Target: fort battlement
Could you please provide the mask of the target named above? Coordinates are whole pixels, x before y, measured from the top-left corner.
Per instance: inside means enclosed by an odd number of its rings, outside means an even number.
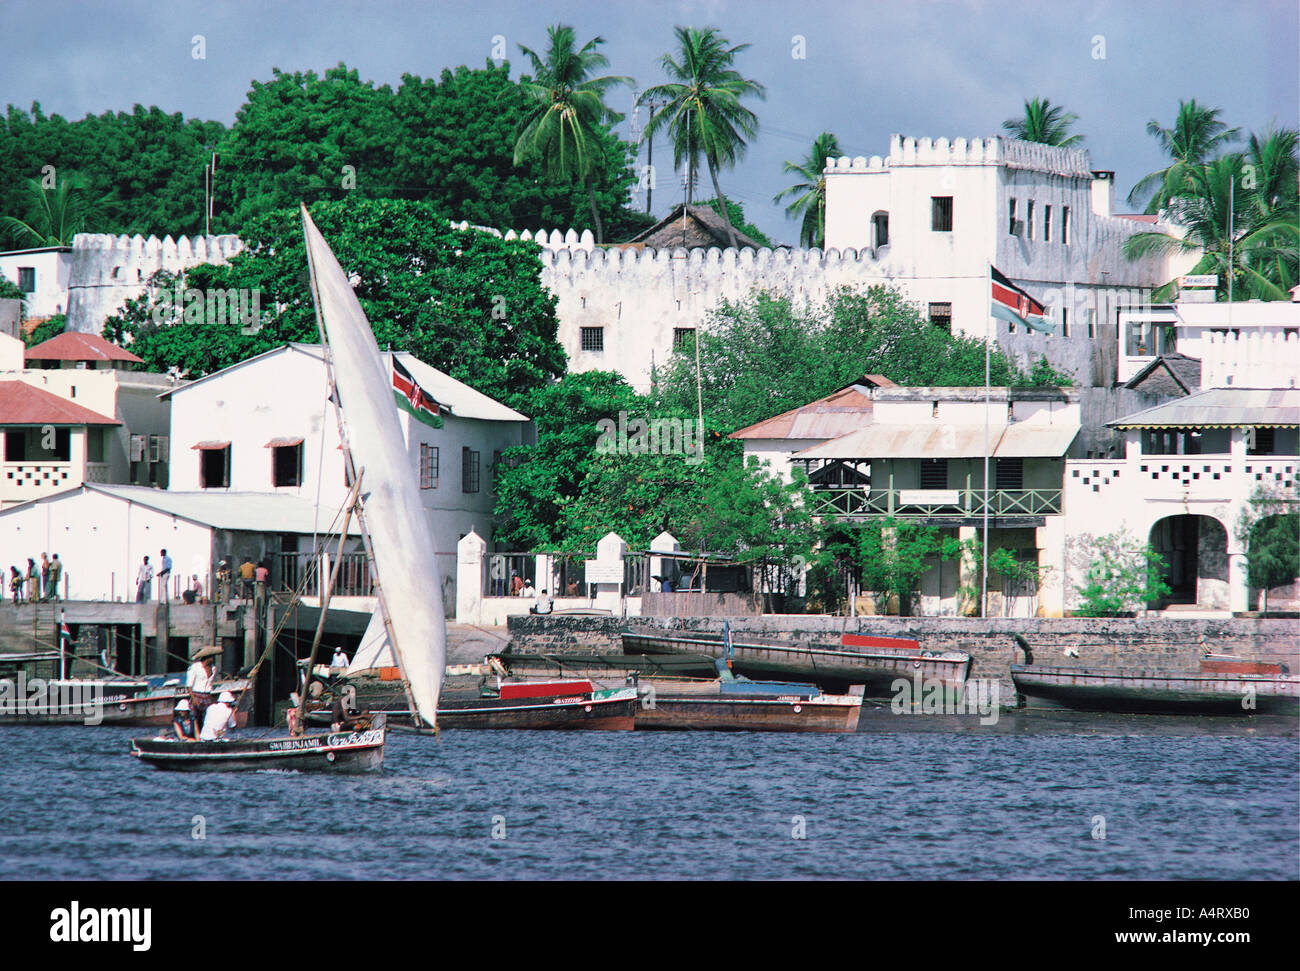
[[[135,235],[79,234],[74,238],[69,267],[68,330],[98,333],[106,317],[112,314],[126,302],[144,291],[151,276],[157,271],[179,272],[192,266],[208,263],[223,264],[243,249],[243,242],[236,235],[163,237]]]
[[[1089,152],[1085,149],[1062,148],[997,136],[986,138],[914,138],[892,134],[888,156],[826,158],[825,174],[884,172],[887,167],[948,165],[997,165],[1089,180],[1093,179]]]

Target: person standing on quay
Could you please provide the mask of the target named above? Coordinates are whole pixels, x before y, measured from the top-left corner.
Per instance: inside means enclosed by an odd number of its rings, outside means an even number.
[[[158,575],[159,585],[159,599],[164,602],[169,601],[169,585],[173,563],[165,548],[160,551],[161,559]]]
[[[259,607],[265,603],[268,590],[270,571],[263,560],[256,567],[254,572],[255,576],[255,605]]]
[[[240,581],[241,591],[242,598],[246,601],[251,600],[252,596],[252,589],[255,572],[255,564],[249,559],[247,559],[240,565],[238,573]]]
[[[136,603],[146,603],[150,600],[151,584],[155,573],[149,562],[149,558],[146,554],[137,576],[137,590]]]
[[[31,602],[35,602],[40,599],[41,591],[41,586],[40,573],[36,563],[30,556],[27,561],[28,565],[27,576],[27,599]]]
[[[49,584],[45,596],[45,600],[59,600],[59,584],[61,580],[62,564],[57,553],[52,556],[49,571]]]
[[[40,600],[49,600],[50,584],[50,562],[46,552],[41,553],[41,591]]]

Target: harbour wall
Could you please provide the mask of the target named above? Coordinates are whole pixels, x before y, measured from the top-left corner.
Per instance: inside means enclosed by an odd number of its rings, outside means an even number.
[[[1293,674],[1300,672],[1300,620],[1266,618],[1002,618],[769,615],[758,617],[636,618],[528,615],[508,618],[512,652],[622,654],[621,631],[720,633],[724,619],[730,621],[733,637],[792,641],[801,644],[837,644],[843,633],[916,638],[925,651],[967,651],[973,658],[971,678],[999,679],[1003,699],[1014,697],[1008,666],[1024,661],[1020,650],[1013,650],[1012,634],[1020,634],[1032,645],[1035,665],[1088,667],[1100,670],[1137,669],[1167,674],[1197,671],[1200,657],[1208,650],[1285,663]]]

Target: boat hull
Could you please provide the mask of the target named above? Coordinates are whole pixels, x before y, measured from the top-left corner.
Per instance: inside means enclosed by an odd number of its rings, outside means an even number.
[[[131,754],[155,768],[166,771],[209,772],[280,770],[340,774],[354,774],[378,771],[382,768],[386,730],[379,722],[376,727],[361,731],[307,733],[302,736],[233,741],[193,742],[170,741],[165,739],[133,739]]]
[[[636,711],[636,730],[669,731],[677,730],[851,733],[857,731],[862,699],[831,696],[793,699],[767,698],[727,698],[703,695],[665,695],[655,692],[652,706],[643,706]]]
[[[823,684],[867,685],[869,694],[888,695],[895,679],[920,677],[928,682],[937,682],[954,692],[958,692],[967,680],[971,664],[971,657],[963,652],[929,652],[906,647],[900,648],[757,642],[739,639],[733,635],[731,657],[736,668],[752,676],[795,677]],[[726,657],[726,649],[720,637],[706,635],[641,633],[623,633],[624,654],[695,654],[717,659]]]
[[[638,702],[635,689],[626,689],[577,698],[555,698],[525,703],[515,700],[480,699],[475,702],[438,709],[439,729],[605,730],[629,731],[634,728]]]
[[[1011,665],[1011,676],[1018,693],[1042,706],[1089,711],[1164,714],[1218,714],[1222,715],[1293,714],[1300,710],[1300,677],[1284,675],[1249,675],[1226,673],[1171,675],[1126,671],[1090,671],[1085,669]]]
[[[98,682],[80,681],[47,682],[45,701],[41,705],[0,703],[0,724],[47,725],[112,725],[122,727],[146,727],[171,725],[176,701],[189,695],[183,686],[158,690],[143,682]],[[247,724],[251,695],[245,692],[251,681],[222,682],[217,689],[245,693],[236,717],[239,727]],[[65,686],[56,693],[47,688],[54,685]],[[96,684],[102,685],[96,698]]]

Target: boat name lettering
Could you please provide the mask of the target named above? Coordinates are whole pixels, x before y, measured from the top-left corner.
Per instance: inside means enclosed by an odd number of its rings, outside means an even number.
[[[321,747],[322,739],[318,737],[293,739],[270,742],[268,746],[269,750],[274,751],[281,751],[298,750]]]

